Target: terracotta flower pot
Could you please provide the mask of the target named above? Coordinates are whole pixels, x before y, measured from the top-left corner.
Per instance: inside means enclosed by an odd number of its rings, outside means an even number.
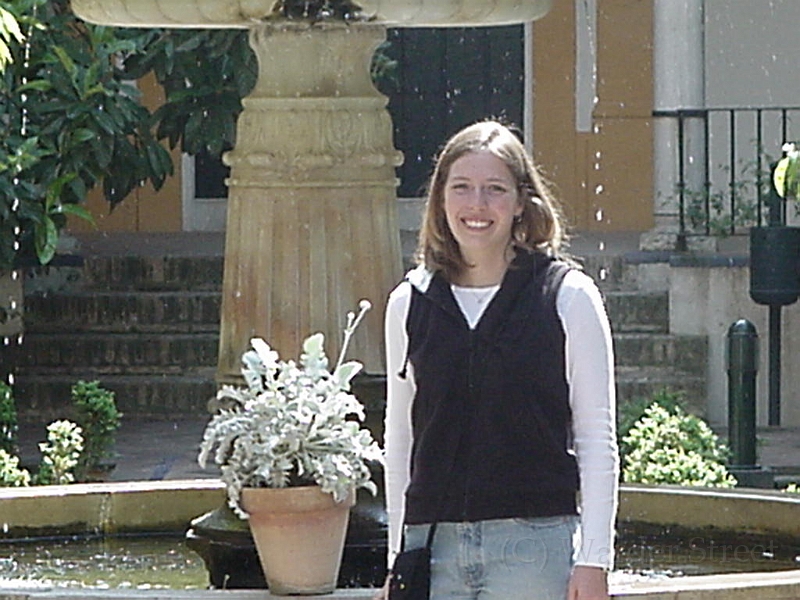
[[[344,502],[336,503],[330,494],[322,492],[318,486],[275,489],[267,488],[245,488],[241,494],[242,506],[249,515],[250,527],[269,588],[271,593],[277,595],[330,593],[335,589],[346,536],[350,509],[355,503],[355,490]]]

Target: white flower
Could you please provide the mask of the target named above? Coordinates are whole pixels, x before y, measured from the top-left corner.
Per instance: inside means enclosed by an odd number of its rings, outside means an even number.
[[[342,362],[352,333],[370,306],[368,301],[362,300],[358,316],[349,314],[342,351],[332,374],[328,367],[328,359],[324,351],[324,335],[318,332],[305,339],[299,363],[284,361],[260,338],[251,339],[252,350],[244,352],[242,372],[247,388],[223,386],[217,398],[230,401],[210,421],[205,430],[197,460],[204,468],[210,455],[221,468],[221,477],[228,491],[229,504],[240,517],[247,518],[239,505],[242,487],[281,487],[316,484],[342,502],[352,489],[362,487],[376,493],[368,462],[383,462],[383,453],[369,430],[361,425],[366,417],[364,407],[350,392],[351,379],[363,368],[358,361]]]

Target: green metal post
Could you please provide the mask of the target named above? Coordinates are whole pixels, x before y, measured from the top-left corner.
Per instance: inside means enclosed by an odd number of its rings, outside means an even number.
[[[755,326],[748,320],[740,319],[729,327],[727,339],[728,374],[729,446],[732,453],[730,465],[740,467],[750,467],[756,465],[756,379],[758,360],[758,336]]]

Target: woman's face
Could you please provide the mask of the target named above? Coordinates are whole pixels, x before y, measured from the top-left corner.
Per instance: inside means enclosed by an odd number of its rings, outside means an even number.
[[[444,187],[444,209],[448,225],[465,257],[478,258],[482,253],[505,252],[510,240],[514,217],[522,213],[517,184],[510,170],[502,160],[488,151],[466,153],[451,165]]]

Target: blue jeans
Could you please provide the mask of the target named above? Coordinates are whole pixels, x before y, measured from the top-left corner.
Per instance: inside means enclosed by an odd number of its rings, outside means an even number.
[[[572,516],[525,519],[504,519],[457,523],[439,523],[433,540],[431,574],[431,600],[450,599],[477,600],[563,600],[566,596],[569,579],[574,561],[574,548],[578,519]],[[405,530],[405,548],[410,549],[424,546],[429,525],[408,525]]]

